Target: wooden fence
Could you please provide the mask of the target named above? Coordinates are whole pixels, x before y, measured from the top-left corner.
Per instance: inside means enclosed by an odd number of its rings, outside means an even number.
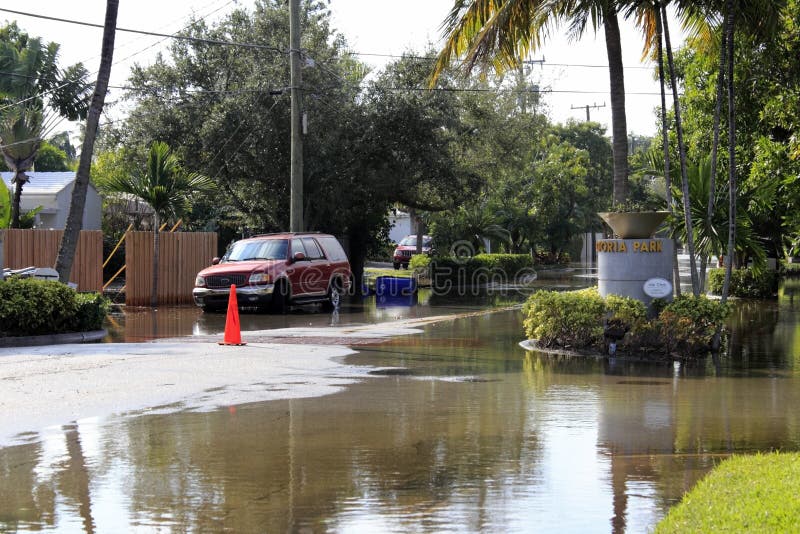
[[[64,230],[10,229],[5,231],[4,246],[4,267],[8,268],[17,269],[34,266],[39,267],[54,267]],[[102,261],[103,249],[102,232],[98,230],[85,230],[80,232],[78,244],[70,276],[70,281],[77,283],[79,291],[101,291],[103,284]]]
[[[170,233],[162,232],[160,236],[159,265],[158,302],[163,305],[186,304],[192,303],[192,291],[197,273],[211,264],[211,260],[217,253],[217,234],[212,232],[182,232]],[[151,305],[153,246],[153,232],[129,232],[125,240],[126,262],[126,285],[125,292],[127,306],[147,306]]]

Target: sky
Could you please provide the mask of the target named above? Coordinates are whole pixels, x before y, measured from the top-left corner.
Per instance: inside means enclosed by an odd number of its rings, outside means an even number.
[[[453,4],[452,0],[328,0],[334,27],[346,37],[352,50],[361,54],[360,59],[378,69],[393,58],[383,56],[412,51],[420,54],[431,43],[435,46],[441,42],[440,26]],[[557,35],[529,59],[545,61],[540,65],[533,65],[528,75],[530,82],[549,92],[544,97],[548,115],[554,122],[564,122],[570,119],[585,120],[587,104],[591,120],[601,122],[610,131],[611,116],[608,89],[609,83],[604,39],[601,31],[597,36],[590,32],[579,42],[570,42]],[[192,15],[213,22],[237,7],[250,7],[253,0],[120,0],[117,27],[171,34],[184,28]],[[641,64],[641,39],[629,22],[622,22],[622,42],[625,70],[627,123],[629,134],[654,135],[657,119],[653,112],[660,102],[658,85],[653,78],[653,64]],[[102,29],[74,25],[0,11],[0,22],[14,20],[29,34],[60,43],[62,64],[66,65],[82,61],[94,76],[99,64]],[[134,62],[144,65],[151,63],[157,52],[167,47],[168,41],[162,38],[117,32],[111,86],[123,86]],[[26,2],[0,3],[0,7],[37,14],[102,24],[104,19],[105,0],[27,0]],[[107,101],[120,97],[120,90],[112,91]]]

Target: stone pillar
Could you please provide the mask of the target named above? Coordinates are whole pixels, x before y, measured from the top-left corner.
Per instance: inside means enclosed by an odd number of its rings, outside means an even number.
[[[651,278],[662,278],[668,281],[672,281],[673,241],[669,239],[650,238],[648,239],[602,239],[597,241],[596,248],[598,259],[598,287],[600,295],[604,297],[609,294],[632,297],[645,303],[648,307],[653,298],[644,292],[644,283]],[[668,301],[672,301],[672,294],[662,298]]]

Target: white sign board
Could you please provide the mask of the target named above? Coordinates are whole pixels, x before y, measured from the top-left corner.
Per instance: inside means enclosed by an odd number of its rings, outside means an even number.
[[[653,298],[663,298],[671,295],[673,290],[671,282],[663,278],[650,278],[643,284],[643,290],[645,294]]]

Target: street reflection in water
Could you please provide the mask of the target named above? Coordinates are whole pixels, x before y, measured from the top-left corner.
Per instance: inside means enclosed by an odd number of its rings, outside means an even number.
[[[328,397],[230,406],[208,413],[181,413],[84,420],[31,436],[30,443],[0,450],[0,530],[102,532],[165,530],[187,531],[282,532],[291,531],[438,532],[443,531],[646,532],[716,463],[731,454],[777,449],[800,450],[800,383],[794,360],[800,346],[800,286],[785,284],[778,303],[737,302],[729,356],[690,365],[552,356],[520,350],[521,312],[514,310],[428,325],[424,334],[360,348],[347,362],[375,367],[374,377]]]

